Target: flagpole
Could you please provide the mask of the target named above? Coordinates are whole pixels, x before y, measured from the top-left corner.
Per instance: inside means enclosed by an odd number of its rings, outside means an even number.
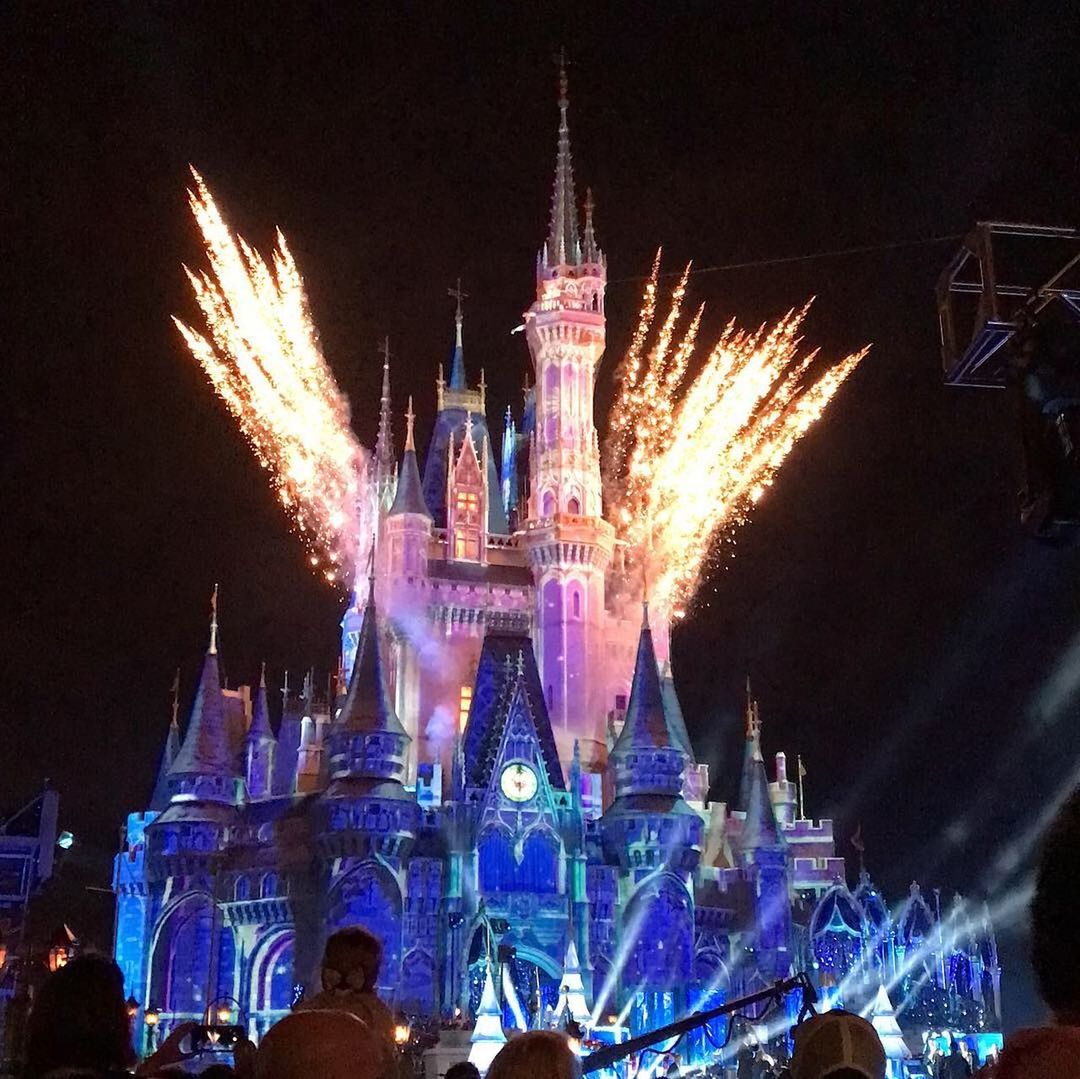
[[[803,785],[804,769],[801,758],[801,754],[797,755],[798,801],[798,819],[805,819],[804,814],[804,800]]]

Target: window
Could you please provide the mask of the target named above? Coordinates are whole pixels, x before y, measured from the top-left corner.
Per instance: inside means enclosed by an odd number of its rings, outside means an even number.
[[[476,492],[460,491],[455,494],[455,514],[458,524],[475,526],[479,524],[479,497]]]
[[[473,687],[468,685],[463,685],[460,690],[459,699],[459,711],[458,715],[459,727],[459,731],[464,731],[467,723],[471,706],[473,695]]]
[[[576,619],[581,617],[581,595],[579,590],[575,589],[572,595],[572,603],[573,617]]]
[[[579,515],[581,511],[579,498],[575,497],[571,497],[567,505],[567,512],[571,515]]]

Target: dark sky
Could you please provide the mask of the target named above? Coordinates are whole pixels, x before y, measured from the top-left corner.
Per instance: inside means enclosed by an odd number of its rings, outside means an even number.
[[[181,663],[186,707],[205,640],[208,591],[220,580],[223,654],[231,680],[333,661],[342,598],[314,579],[245,444],[183,349],[167,316],[195,313],[179,263],[201,261],[184,194],[187,163],[198,165],[235,225],[262,247],[280,224],[305,275],[326,354],[351,398],[359,436],[374,438],[381,335],[392,337],[396,408],[414,391],[424,436],[432,419],[435,368],[451,346],[452,304],[445,290],[460,273],[467,289],[466,356],[471,372],[486,367],[493,415],[518,398],[527,360],[523,338],[508,335],[532,297],[534,255],[545,231],[556,131],[554,52],[563,41],[571,55],[571,129],[578,183],[595,189],[599,237],[609,256],[609,356],[597,409],[602,413],[638,298],[638,278],[661,242],[672,270],[690,256],[705,266],[956,234],[981,216],[1073,224],[1079,180],[1077,25],[1066,4],[824,4],[383,6],[118,3],[5,8],[3,238],[9,285],[4,294],[3,644],[7,704],[0,734],[6,801],[15,801],[49,775],[62,791],[64,826],[110,849],[125,812],[145,804],[167,723],[172,669]],[[912,879],[978,896],[989,887],[995,858],[1019,839],[1080,759],[1074,690],[1080,681],[1077,554],[1032,546],[1015,521],[1018,473],[1005,398],[942,388],[932,287],[951,242],[694,277],[692,297],[707,301],[713,327],[733,315],[752,324],[817,295],[805,334],[833,357],[873,341],[873,352],[791,460],[675,642],[675,665],[691,730],[722,798],[732,796],[740,744],[741,687],[749,671],[764,712],[766,749],[803,753],[813,814],[834,814],[841,838],[862,823],[870,868],[895,899]],[[1015,941],[1010,1020],[1028,1018],[1034,1006]]]

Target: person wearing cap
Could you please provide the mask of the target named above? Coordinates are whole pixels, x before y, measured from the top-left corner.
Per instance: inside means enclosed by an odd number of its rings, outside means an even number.
[[[1077,917],[1077,882],[1080,878],[1080,788],[1075,789],[1043,837],[1031,909],[1032,960],[1041,995],[1054,1017],[1048,1025],[1022,1030],[1009,1037],[997,1061],[978,1075],[1001,1079],[1080,1079],[1080,921]]]
[[[790,1067],[792,1079],[886,1079],[886,1056],[879,1037],[873,1026],[860,1016],[841,1010],[836,1010],[813,1016],[794,1029],[794,1050]]]

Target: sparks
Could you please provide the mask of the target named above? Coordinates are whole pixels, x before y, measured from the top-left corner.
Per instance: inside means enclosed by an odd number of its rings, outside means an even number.
[[[675,287],[666,317],[654,335],[660,262],[659,252],[647,283],[635,333],[621,366],[605,449],[605,486],[612,521],[625,548],[627,571],[645,584],[651,602],[680,618],[692,600],[712,550],[747,520],[751,507],[761,499],[793,446],[822,414],[832,398],[867,353],[868,347],[851,354],[813,379],[808,372],[818,359],[818,351],[801,352],[799,332],[810,305],[791,311],[773,325],[749,333],[730,321],[695,376],[688,375],[703,312],[700,307],[680,332],[689,265]]]
[[[209,272],[185,269],[206,325],[205,333],[193,329],[177,317],[173,319],[191,352],[238,423],[260,463],[270,473],[278,497],[308,547],[311,565],[329,581],[352,580],[357,565],[364,565],[370,538],[365,487],[366,453],[350,427],[348,405],[323,357],[309,312],[303,282],[281,231],[269,262],[228,227],[201,176],[192,168],[194,187],[188,191],[190,208],[201,232],[209,263]]]

